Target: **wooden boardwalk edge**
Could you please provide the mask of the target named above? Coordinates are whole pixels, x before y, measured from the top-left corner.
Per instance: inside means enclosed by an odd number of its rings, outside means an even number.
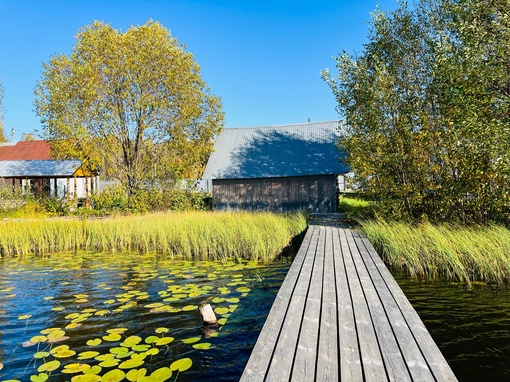
[[[367,238],[361,233],[332,224],[318,224],[310,225],[301,246],[277,295],[242,375],[241,381],[394,381],[457,381],[455,376],[421,320]]]

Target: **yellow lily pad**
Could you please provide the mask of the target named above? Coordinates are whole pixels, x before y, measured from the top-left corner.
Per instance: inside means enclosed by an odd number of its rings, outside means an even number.
[[[113,369],[115,370],[111,370],[102,376],[101,382],[118,382],[122,381],[125,377],[126,376],[124,372],[123,371],[118,369]]]
[[[39,372],[47,372],[45,371],[51,372],[59,368],[61,364],[61,362],[57,360],[53,360],[39,366],[37,370]]]
[[[189,369],[192,365],[192,360],[189,358],[183,358],[173,362],[170,366],[171,371],[176,371],[183,372]]]

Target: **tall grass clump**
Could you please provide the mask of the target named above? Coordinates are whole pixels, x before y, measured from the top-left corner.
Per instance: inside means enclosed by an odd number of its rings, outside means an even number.
[[[341,194],[338,200],[338,212],[344,212],[347,218],[352,220],[363,219],[373,217],[375,204],[374,203],[363,198],[357,194]]]
[[[155,252],[192,260],[216,260],[249,259],[267,262],[272,260],[290,243],[291,239],[305,230],[307,226],[307,216],[299,212],[287,214],[231,212],[198,212],[167,213],[116,217],[104,219],[57,219],[6,221],[0,222],[0,256],[12,256],[32,253],[39,254],[49,254],[64,251],[82,250],[104,252],[115,252],[134,251],[142,253]]]
[[[479,281],[501,285],[510,283],[510,230],[502,226],[474,226],[468,227],[452,224],[433,225],[429,223],[424,223],[416,226],[405,223],[368,220],[362,223],[362,227],[367,236],[389,266],[407,270],[412,276],[423,276],[433,278],[440,276],[468,283]]]

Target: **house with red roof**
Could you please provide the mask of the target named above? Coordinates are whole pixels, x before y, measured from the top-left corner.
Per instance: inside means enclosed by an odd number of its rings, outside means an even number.
[[[32,140],[34,141],[10,142],[0,144],[0,186],[11,186],[15,188],[22,188],[24,192],[29,192],[38,197],[44,196],[53,197],[85,198],[97,189],[99,179],[96,173],[84,167],[80,160],[56,160],[50,156],[50,144],[43,140]]]

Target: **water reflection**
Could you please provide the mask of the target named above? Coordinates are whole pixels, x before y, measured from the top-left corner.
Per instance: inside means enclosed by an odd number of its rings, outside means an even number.
[[[53,355],[43,359],[33,358],[38,351],[47,350],[62,344],[68,345],[77,354],[67,358],[58,358],[62,365],[50,375],[50,381],[69,381],[74,374],[63,374],[66,364],[83,363],[91,366],[98,365],[100,361],[95,359],[79,359],[80,353],[92,350],[104,355],[109,353],[129,336],[139,336],[146,347],[157,348],[158,353],[147,356],[140,368],[146,368],[148,374],[186,356],[194,361],[192,367],[178,376],[178,381],[238,380],[280,285],[289,267],[289,261],[283,261],[266,266],[251,262],[241,264],[208,262],[193,263],[176,261],[152,255],[69,254],[39,258],[27,258],[21,261],[10,259],[0,261],[0,362],[5,366],[0,372],[0,380],[13,379],[28,381],[43,363],[53,359]],[[221,323],[218,327],[204,332],[198,306],[205,302],[224,309],[217,315]],[[48,328],[63,329],[69,338],[50,345],[46,342],[27,347],[21,346]],[[116,341],[105,340],[112,328],[123,328],[122,340]],[[160,345],[147,339],[154,337],[173,337],[168,344]],[[86,345],[89,340],[101,340],[97,346]],[[198,346],[211,343],[211,349],[201,350]],[[196,343],[183,342],[195,337],[199,337]],[[102,373],[117,367],[103,367]],[[131,346],[130,353],[139,354]],[[157,332],[163,327],[169,332]],[[23,314],[31,317],[22,320]]]
[[[467,288],[465,284],[450,283],[443,280],[427,281],[414,279],[402,272],[392,271],[394,276],[404,292],[422,319],[456,375],[459,381],[501,381],[510,380],[510,289],[484,285],[475,285],[471,288]]]

